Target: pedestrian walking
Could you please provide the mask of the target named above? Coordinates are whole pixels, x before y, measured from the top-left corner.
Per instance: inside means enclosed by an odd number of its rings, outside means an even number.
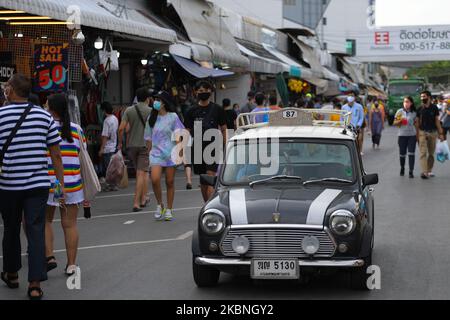
[[[8,105],[0,108],[0,209],[4,225],[3,236],[3,270],[1,278],[9,288],[19,288],[18,272],[21,268],[21,251],[20,228],[23,214],[26,226],[25,231],[28,242],[28,297],[33,300],[38,300],[42,298],[43,292],[40,286],[41,282],[47,280],[45,248],[45,212],[51,184],[48,172],[47,151],[50,156],[56,176],[61,182],[61,187],[64,188],[63,168],[59,144],[61,140],[56,123],[50,114],[41,108],[30,104],[28,100],[31,90],[31,81],[21,74],[14,74],[7,82],[4,89]],[[64,206],[64,193],[59,200],[60,204]]]
[[[430,177],[434,177],[434,173],[432,171],[434,164],[434,155],[436,146],[436,142],[438,135],[442,142],[445,139],[439,118],[439,111],[437,106],[431,103],[432,99],[431,93],[425,90],[421,94],[421,98],[422,104],[417,113],[418,119],[416,126],[416,130],[418,135],[421,169],[422,169],[421,178],[426,180]]]
[[[417,140],[417,133],[416,129],[417,121],[417,114],[414,99],[410,96],[406,96],[403,101],[403,108],[398,110],[395,115],[393,125],[397,126],[399,127],[398,138],[398,142],[400,153],[400,176],[404,176],[405,170],[406,155],[408,154],[409,166],[409,178],[414,178],[415,151]]]
[[[379,150],[382,131],[384,130],[384,114],[379,107],[379,103],[375,103],[372,107],[369,112],[369,125],[372,138],[373,148],[373,149],[377,148]]]
[[[243,107],[242,106],[241,113],[248,113],[252,112],[255,107],[256,107],[255,102],[255,92],[251,91],[247,93],[247,97],[248,101]]]
[[[347,103],[342,108],[343,111],[351,112],[351,119],[350,123],[355,129],[358,135],[357,140],[358,152],[363,156],[362,149],[361,135],[364,135],[364,131],[362,129],[364,121],[364,116],[365,118],[364,111],[362,105],[356,102],[355,93],[350,93],[347,98]]]
[[[149,159],[151,167],[151,178],[153,189],[157,203],[157,207],[154,216],[156,220],[162,220],[171,221],[173,218],[173,206],[175,190],[174,181],[176,170],[176,166],[180,164],[173,156],[177,143],[181,143],[181,131],[185,128],[175,111],[169,93],[162,91],[154,96],[153,110],[146,124],[144,140],[147,142],[147,147],[149,154]],[[161,185],[161,178],[165,170],[167,194],[167,208],[163,203]]]
[[[82,143],[87,143],[83,133],[78,125],[70,121],[68,105],[68,100],[65,94],[55,94],[48,97],[47,105],[50,113],[54,119],[62,140],[60,144],[61,153],[64,170],[64,183],[65,205],[61,207],[55,196],[55,191],[56,179],[55,172],[51,157],[48,157],[48,172],[52,185],[47,203],[45,230],[47,271],[55,269],[57,265],[54,253],[54,236],[52,225],[56,209],[58,207],[61,215],[61,225],[63,229],[66,247],[67,261],[65,272],[68,276],[75,273],[77,267],[76,260],[79,239],[79,235],[77,227],[77,220],[79,209],[84,202],[83,185],[81,174],[79,154]],[[83,136],[78,136],[80,132]]]
[[[277,97],[273,95],[272,94],[269,98],[269,109],[272,110],[279,110],[281,109],[278,105]]]
[[[133,212],[137,212],[142,211],[142,208],[146,207],[149,201],[148,195],[149,173],[149,161],[148,152],[144,138],[144,132],[146,124],[145,120],[149,117],[152,110],[149,106],[151,99],[150,90],[144,87],[136,90],[137,104],[126,109],[123,115],[119,130],[119,150],[122,150],[124,133],[128,128],[127,141],[127,150],[128,156],[134,164],[136,171],[136,184],[133,208]]]
[[[195,87],[196,93],[199,103],[188,112],[185,123],[186,128],[193,137],[193,141],[191,161],[194,161],[194,173],[199,175],[202,174],[207,174],[211,176],[215,176],[218,169],[218,165],[223,156],[221,150],[212,150],[207,156],[213,159],[205,159],[204,154],[205,149],[210,145],[216,145],[219,143],[213,139],[210,141],[204,141],[203,137],[205,132],[211,129],[220,130],[221,132],[223,146],[226,146],[227,136],[226,116],[223,108],[209,101],[213,91],[212,85],[207,81],[199,81]],[[201,184],[201,190],[204,201],[207,201],[213,193],[213,187]],[[194,151],[198,148],[200,152],[198,145],[201,145],[201,157],[195,157]],[[201,129],[194,130],[196,124]],[[221,153],[216,155],[216,151]]]
[[[233,108],[232,108],[230,99],[226,99],[228,98],[224,99],[222,105],[226,115],[226,120],[227,128],[230,129],[236,130],[237,127],[236,124],[237,115]]]
[[[445,103],[444,108],[443,106],[443,111],[442,115],[440,119],[441,119],[442,126],[444,133],[445,138],[447,139],[447,134],[450,130],[450,107],[448,103]]]
[[[255,96],[256,108],[251,112],[254,113],[259,112],[270,111],[270,109],[264,105],[265,103],[265,96],[262,92],[258,92]],[[255,115],[254,118],[254,123],[265,123],[269,122],[269,114],[261,114],[259,115]]]
[[[99,156],[102,160],[104,171],[106,177],[106,172],[112,157],[117,151],[117,145],[118,129],[119,125],[117,117],[113,113],[113,109],[112,105],[108,102],[102,102],[101,108],[106,116],[103,125],[102,136],[102,140],[99,152]],[[117,191],[118,189],[116,185],[107,184],[104,191]]]

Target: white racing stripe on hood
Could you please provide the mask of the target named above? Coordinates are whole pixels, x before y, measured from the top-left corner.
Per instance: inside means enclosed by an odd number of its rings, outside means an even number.
[[[245,189],[234,189],[229,191],[229,205],[231,217],[232,224],[239,225],[244,225],[248,224],[247,209],[246,204]]]
[[[311,204],[308,212],[306,224],[311,225],[323,225],[324,218],[327,209],[330,205],[343,190],[329,189],[325,189]]]

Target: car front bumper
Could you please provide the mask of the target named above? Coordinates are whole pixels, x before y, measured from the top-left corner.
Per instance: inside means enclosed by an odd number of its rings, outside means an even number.
[[[364,259],[355,259],[353,260],[298,260],[299,266],[302,267],[326,267],[349,268],[360,267],[364,266]],[[220,258],[215,258],[195,257],[195,263],[199,265],[211,266],[222,267],[251,267],[251,259],[242,259]]]

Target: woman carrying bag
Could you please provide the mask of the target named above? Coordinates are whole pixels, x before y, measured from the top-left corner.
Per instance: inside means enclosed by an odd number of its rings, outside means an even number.
[[[61,215],[61,224],[64,232],[67,257],[67,264],[65,270],[66,275],[73,275],[76,271],[76,259],[78,247],[79,236],[77,226],[77,217],[80,206],[84,205],[86,212],[87,200],[93,200],[86,197],[85,183],[89,187],[89,181],[84,181],[82,174],[83,159],[81,157],[82,150],[86,152],[85,146],[86,140],[83,132],[77,124],[70,122],[67,98],[65,94],[55,94],[48,97],[48,110],[55,120],[62,140],[60,146],[64,169],[64,183],[65,205],[60,207],[55,195],[55,184],[56,180],[50,156],[48,159],[49,167],[49,175],[51,179],[52,186],[47,204],[45,233],[46,241],[47,271],[57,268],[57,264],[53,252],[53,244],[54,240],[52,224],[56,208],[59,207]]]

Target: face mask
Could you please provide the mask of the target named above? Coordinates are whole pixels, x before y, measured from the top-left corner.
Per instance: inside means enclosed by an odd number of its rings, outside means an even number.
[[[347,97],[347,101],[350,103],[354,102],[355,101],[355,97],[352,96],[348,96],[350,97]]]
[[[421,99],[421,100],[423,104],[427,104],[428,102],[428,98],[423,98],[425,99]]]
[[[154,101],[153,106],[154,109],[158,111],[161,109],[161,102],[159,101]]]
[[[199,93],[198,95],[198,99],[201,101],[205,101],[209,99],[211,97],[211,93],[207,92],[202,92],[204,93]]]

